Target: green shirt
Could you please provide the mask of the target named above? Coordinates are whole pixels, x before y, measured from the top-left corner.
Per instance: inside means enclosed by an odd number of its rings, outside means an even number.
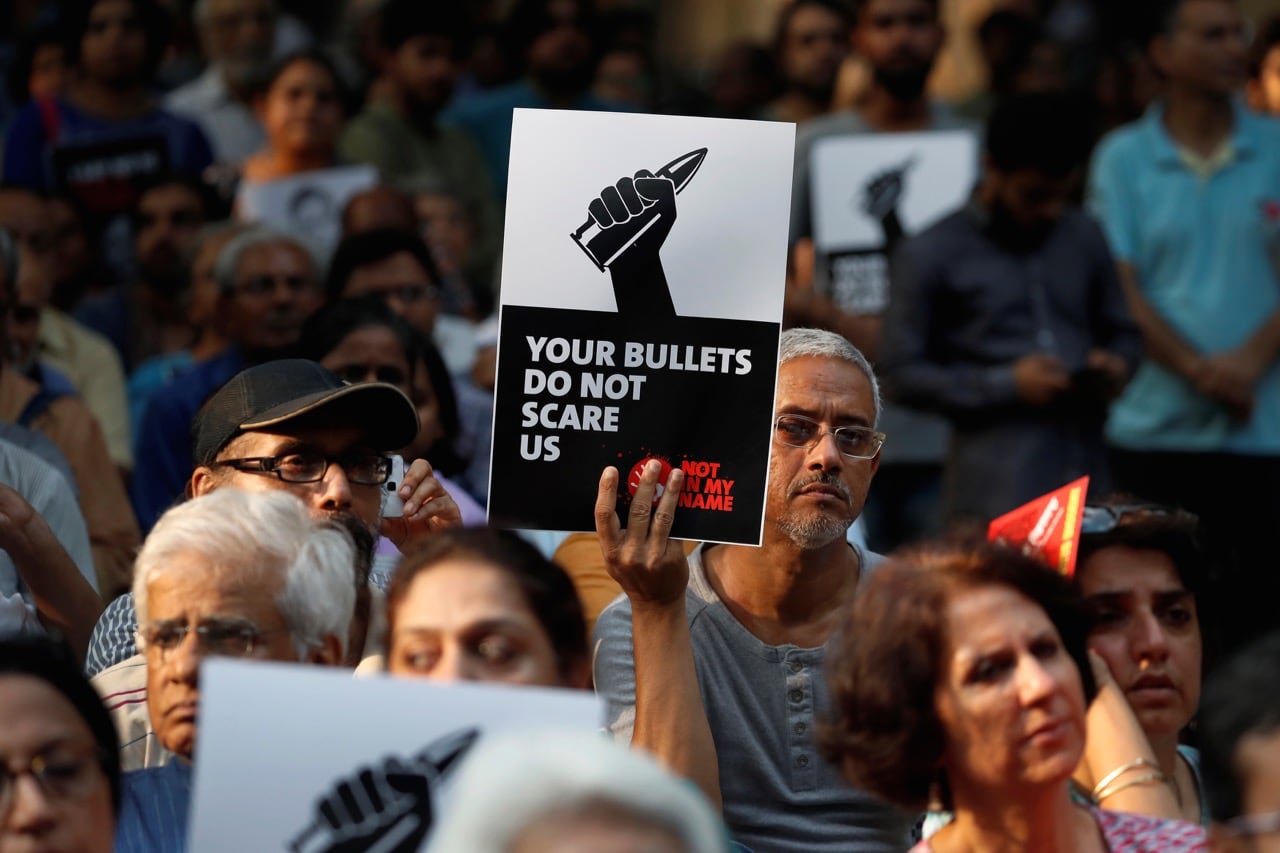
[[[348,123],[339,142],[338,154],[346,162],[370,164],[377,168],[385,182],[392,184],[423,175],[435,175],[463,198],[475,219],[476,237],[472,258],[467,261],[468,273],[481,270],[492,271],[500,247],[502,222],[496,196],[482,156],[475,142],[462,130],[440,125],[428,133],[413,125],[400,113],[388,105],[379,103],[372,105]],[[483,278],[478,283],[487,285],[491,279]]]

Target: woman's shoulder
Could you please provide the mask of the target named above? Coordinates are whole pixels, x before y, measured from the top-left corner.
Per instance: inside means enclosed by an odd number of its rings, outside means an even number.
[[[1168,851],[1172,853],[1207,850],[1206,836],[1203,827],[1182,821],[1164,819],[1143,815],[1095,809],[1095,815],[1111,853],[1145,853],[1149,851]]]

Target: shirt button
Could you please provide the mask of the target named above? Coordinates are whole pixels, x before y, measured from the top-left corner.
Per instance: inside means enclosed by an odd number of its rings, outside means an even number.
[[[794,725],[793,729],[797,735],[803,735],[807,730],[807,725],[803,722],[799,722]]]
[[[802,755],[797,758],[796,763],[798,767],[803,768],[807,767],[809,763],[809,759],[807,755]]]
[[[790,700],[797,703],[803,700],[803,694],[801,690],[796,689],[789,692],[789,696]]]

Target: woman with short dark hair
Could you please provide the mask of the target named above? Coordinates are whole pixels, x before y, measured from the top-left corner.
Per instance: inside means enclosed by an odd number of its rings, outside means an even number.
[[[1086,644],[1088,623],[1078,594],[1068,580],[1013,550],[989,543],[961,543],[929,545],[901,553],[870,576],[846,615],[829,659],[834,720],[823,741],[850,781],[908,810],[950,808],[956,818],[915,849],[922,852],[992,849],[1039,851],[1184,851],[1204,849],[1204,831],[1190,824],[1107,811],[1080,803],[1070,794],[1070,778],[1085,749],[1085,710],[1095,691]],[[1123,785],[1155,771],[1140,765],[1119,770],[1110,784]]]

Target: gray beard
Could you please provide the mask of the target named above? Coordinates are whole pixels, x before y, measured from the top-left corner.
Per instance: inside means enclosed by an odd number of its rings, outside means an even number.
[[[799,547],[805,550],[816,550],[844,537],[853,520],[836,517],[825,512],[806,519],[799,519],[791,517],[784,517],[777,522],[778,528]]]

